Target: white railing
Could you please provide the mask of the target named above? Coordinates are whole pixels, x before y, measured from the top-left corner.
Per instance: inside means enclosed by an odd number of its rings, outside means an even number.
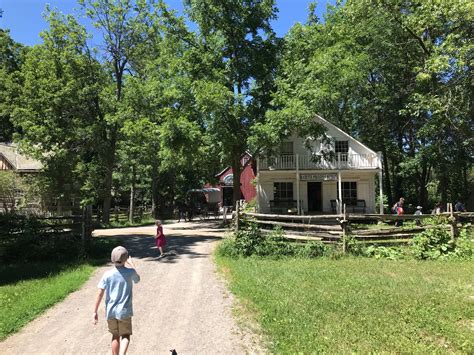
[[[259,159],[259,169],[264,170],[296,170],[297,166],[296,162],[298,161],[298,170],[324,170],[347,169],[376,169],[380,167],[380,157],[376,154],[342,154],[340,153],[335,156],[326,158],[322,155],[281,155],[273,157]]]

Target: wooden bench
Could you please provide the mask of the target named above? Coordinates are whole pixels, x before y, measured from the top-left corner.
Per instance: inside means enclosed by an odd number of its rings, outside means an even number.
[[[351,213],[366,213],[366,204],[365,200],[360,199],[360,200],[343,201],[343,204],[346,204],[346,212]],[[331,210],[333,214],[337,214],[337,201],[335,200],[330,200],[331,204]]]
[[[356,200],[356,204],[348,205],[346,205],[346,211],[350,213],[366,213],[366,204],[365,200],[358,200],[360,199]]]
[[[297,201],[295,200],[270,200],[270,210],[272,213],[281,214],[296,214],[297,212]]]

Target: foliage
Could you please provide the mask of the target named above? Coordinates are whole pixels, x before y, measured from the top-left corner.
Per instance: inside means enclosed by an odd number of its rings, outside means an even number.
[[[8,171],[0,171],[0,199],[2,202],[2,208],[8,212],[15,209],[17,193],[20,189],[20,179],[12,171]]]
[[[447,262],[404,260],[394,261],[363,258],[344,258],[336,261],[328,258],[274,260],[266,258],[231,258],[217,257],[218,263],[228,277],[232,292],[246,305],[268,341],[270,353],[287,354],[297,351],[301,353],[429,353],[435,352],[472,353],[474,349],[470,322],[473,318],[472,299],[472,277],[474,265],[471,261],[453,261]]]
[[[240,159],[249,147],[254,128],[265,120],[265,112],[270,104],[278,48],[277,40],[270,23],[276,16],[275,1],[257,0],[238,2],[230,0],[185,0],[185,8],[191,21],[195,22],[199,29],[190,53],[193,77],[193,92],[198,110],[201,115],[211,137],[216,151],[223,163],[233,168],[234,201],[239,200],[240,167]],[[263,147],[257,146],[252,147],[253,154]]]
[[[469,234],[469,228],[464,228],[455,242],[446,229],[439,226],[427,230],[414,237],[411,243],[411,247],[413,255],[416,259],[439,259],[462,258],[469,259],[474,256],[474,242]]]
[[[322,23],[311,13],[308,23],[295,25],[285,37],[282,56],[276,81],[277,89],[273,99],[276,110],[269,112],[269,125],[293,124],[304,126],[317,112],[374,149],[382,152],[384,161],[384,189],[390,205],[401,196],[428,209],[436,198],[445,203],[463,196],[467,199],[472,189],[472,57],[471,24],[474,15],[470,1],[466,0],[428,2],[419,0],[356,0],[337,3],[329,8]],[[436,196],[430,195],[428,189],[434,181],[437,187]]]
[[[218,250],[219,255],[231,257],[237,257],[241,256],[246,257],[252,256],[280,258],[281,257],[289,257],[312,258],[327,255],[331,255],[332,251],[322,243],[318,241],[313,241],[305,243],[291,243],[284,235],[284,231],[280,228],[276,228],[269,233],[265,234],[260,230],[257,224],[250,221],[244,222],[240,230],[234,233],[232,237],[226,239],[219,245]]]

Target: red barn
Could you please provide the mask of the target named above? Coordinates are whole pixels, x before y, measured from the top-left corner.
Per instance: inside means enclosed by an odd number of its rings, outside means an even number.
[[[240,173],[241,199],[242,199],[248,202],[256,197],[256,188],[253,180],[256,178],[256,163],[250,154],[246,153],[241,159],[242,172]],[[222,191],[222,206],[233,206],[233,171],[231,167],[228,167],[215,176],[219,178],[219,184],[218,188]]]

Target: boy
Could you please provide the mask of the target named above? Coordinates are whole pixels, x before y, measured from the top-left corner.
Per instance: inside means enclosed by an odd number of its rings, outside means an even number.
[[[99,290],[97,296],[93,316],[93,323],[97,324],[98,320],[98,316],[97,312],[104,293],[106,294],[105,304],[106,308],[106,316],[109,332],[112,333],[112,351],[114,355],[122,354],[126,354],[132,332],[132,326],[131,317],[133,316],[132,297],[133,282],[136,283],[140,281],[140,277],[136,271],[132,258],[128,254],[128,250],[121,246],[112,249],[111,258],[114,268],[105,272],[98,285]],[[128,264],[130,268],[124,266]]]

